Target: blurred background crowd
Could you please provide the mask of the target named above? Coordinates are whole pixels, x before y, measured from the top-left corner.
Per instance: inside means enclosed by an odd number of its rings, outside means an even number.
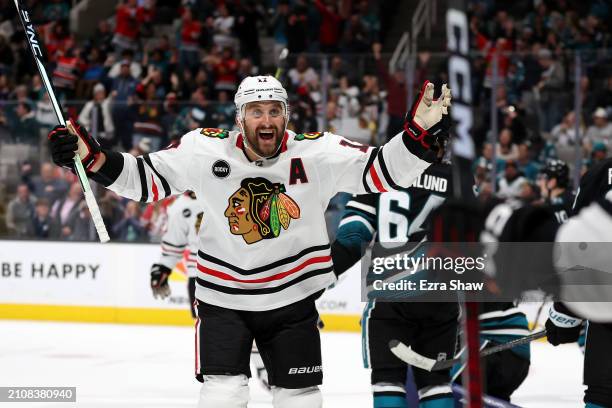
[[[432,35],[411,51],[411,64],[395,64],[393,52],[420,1],[380,0],[136,0],[93,2],[89,0],[25,0],[47,51],[47,69],[68,116],[78,119],[107,148],[139,155],[157,150],[197,127],[234,128],[233,94],[243,77],[259,73],[274,73],[283,47],[290,51],[283,81],[289,92],[291,108],[290,129],[298,132],[328,130],[365,144],[379,145],[400,131],[409,101],[425,78],[439,84],[447,81],[445,44],[444,1],[430,0],[438,5],[428,17],[434,20]],[[551,159],[566,161],[571,173],[567,184],[598,160],[607,157],[612,146],[612,62],[610,26],[612,7],[609,1],[517,0],[510,2],[470,0],[470,22],[476,119],[473,134],[479,154],[473,165],[477,188],[484,194],[498,194],[534,202],[543,198],[542,170]],[[0,0],[0,236],[14,238],[97,240],[79,185],[72,173],[50,164],[45,136],[57,121],[30,54],[12,0]],[[99,205],[112,240],[158,242],[165,227],[165,210],[171,200],[147,205],[127,201],[102,188],[96,188]],[[341,197],[330,203],[329,230],[332,235],[345,199]],[[102,2],[109,9],[96,11]]]

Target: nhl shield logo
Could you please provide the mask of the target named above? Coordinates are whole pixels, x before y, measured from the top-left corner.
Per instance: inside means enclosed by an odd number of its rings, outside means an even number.
[[[212,174],[218,178],[225,178],[230,175],[231,169],[228,163],[224,160],[216,160],[212,166]]]

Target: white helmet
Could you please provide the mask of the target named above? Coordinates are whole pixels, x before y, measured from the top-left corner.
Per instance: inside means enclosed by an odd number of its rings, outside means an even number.
[[[284,112],[285,123],[284,133],[288,124],[289,117],[288,96],[286,91],[281,83],[275,77],[269,76],[248,76],[241,82],[235,95],[234,101],[236,108],[236,112],[237,122],[242,133],[245,134],[244,121],[245,108],[248,103],[259,101],[276,101],[281,102]],[[246,148],[251,149],[245,136],[243,142]],[[276,155],[276,151],[275,153],[270,156]]]
[[[247,76],[240,84],[234,98],[238,120],[241,121],[244,117],[244,109],[247,103],[258,101],[278,101],[282,103],[286,119],[288,119],[288,99],[287,92],[279,81],[272,76]]]

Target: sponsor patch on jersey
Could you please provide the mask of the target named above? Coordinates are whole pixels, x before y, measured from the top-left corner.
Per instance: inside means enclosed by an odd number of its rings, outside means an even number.
[[[212,168],[212,173],[218,178],[225,178],[230,175],[231,170],[230,166],[226,161],[222,160],[218,160],[213,163]]]
[[[185,218],[187,218],[191,216],[191,210],[189,209],[184,209],[182,213]]]
[[[296,135],[295,134],[294,140],[298,141],[307,140],[314,140],[319,138],[323,136],[325,134],[322,132],[308,132]]]
[[[222,129],[218,128],[202,128],[201,133],[203,135],[209,137],[223,139],[227,138],[229,135],[229,131],[227,130]]]
[[[269,239],[278,237],[282,231],[289,228],[291,220],[300,218],[300,209],[296,202],[286,194],[285,184],[273,183],[262,177],[242,179],[240,186],[228,199],[228,205],[224,213],[228,220],[230,232],[234,235],[241,235],[248,245],[264,239]]]

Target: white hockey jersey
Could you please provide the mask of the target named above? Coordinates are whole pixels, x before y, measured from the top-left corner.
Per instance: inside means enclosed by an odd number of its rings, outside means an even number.
[[[385,191],[409,185],[430,165],[407,149],[414,144],[403,132],[378,149],[361,145],[331,133],[307,133],[298,135],[287,130],[278,154],[273,158],[252,162],[246,157],[240,132],[217,129],[196,129],[183,136],[178,146],[139,157],[123,154],[123,166],[118,176],[108,188],[125,197],[146,202],[159,199],[188,190],[194,191],[206,217],[199,231],[196,297],[203,302],[231,309],[258,311],[274,309],[296,302],[327,287],[335,281],[324,214],[329,201],[339,191],[359,194]]]
[[[187,193],[178,197],[167,209],[167,227],[161,242],[161,255],[158,263],[172,269],[181,259],[185,250],[188,249],[189,251],[186,261],[187,272],[189,277],[196,277],[196,260],[199,242],[198,235],[198,231],[202,222],[203,212],[199,203],[196,199],[194,195]]]

